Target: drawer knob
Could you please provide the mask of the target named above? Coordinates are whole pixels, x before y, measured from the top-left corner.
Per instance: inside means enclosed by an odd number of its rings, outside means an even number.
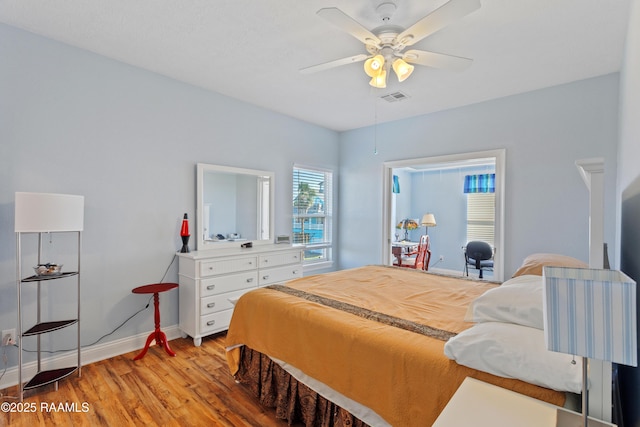
[[[254,279],[252,278],[247,278],[246,282],[249,283],[253,282]]]
[[[212,320],[207,322],[207,326],[211,326],[215,324],[215,320]]]
[[[264,277],[263,275],[263,280],[267,280],[269,277],[269,275],[265,275]]]
[[[213,267],[211,266],[210,265],[209,270],[213,270]]]
[[[208,287],[207,285],[207,290],[211,290],[215,289],[215,285],[209,285]]]
[[[211,308],[215,307],[215,302],[214,302],[207,304],[207,308]]]
[[[298,270],[294,270],[293,273],[294,274],[298,274]]]

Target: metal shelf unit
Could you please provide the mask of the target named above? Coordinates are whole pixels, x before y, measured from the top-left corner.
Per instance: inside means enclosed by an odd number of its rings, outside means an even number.
[[[57,382],[77,371],[79,377],[81,373],[80,317],[80,272],[82,231],[70,231],[65,233],[77,233],[77,271],[63,273],[55,275],[30,276],[22,279],[22,266],[23,262],[22,249],[22,239],[24,234],[38,234],[38,247],[37,258],[38,264],[42,264],[42,246],[43,234],[50,234],[41,232],[34,233],[16,232],[17,273],[18,307],[18,331],[19,341],[18,368],[19,398],[22,403],[24,396],[24,391],[55,383],[57,388]],[[41,335],[51,333],[71,326],[77,324],[77,365],[68,367],[42,370]],[[51,281],[64,280],[70,280],[70,278],[76,278],[77,298],[77,312],[75,318],[64,320],[42,320],[42,302],[41,287],[48,286]],[[30,379],[27,383],[23,385],[23,340],[28,337],[35,337],[37,344],[37,374]],[[23,306],[22,291],[24,286],[28,286],[33,283],[36,287],[37,303],[36,323],[26,330],[23,326]]]

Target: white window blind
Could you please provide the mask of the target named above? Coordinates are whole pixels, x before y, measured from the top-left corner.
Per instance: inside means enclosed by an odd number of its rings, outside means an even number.
[[[495,193],[467,193],[467,241],[481,240],[487,242],[493,247],[494,243],[495,217]]]
[[[293,183],[292,194],[293,216],[292,226],[293,236],[293,245],[305,245],[304,263],[307,264],[327,261],[331,261],[332,229],[332,199],[331,195],[332,185],[332,171],[305,167],[295,166],[293,170]]]

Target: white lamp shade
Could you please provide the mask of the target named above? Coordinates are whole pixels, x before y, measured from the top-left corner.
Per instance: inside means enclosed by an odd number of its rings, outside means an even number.
[[[547,348],[553,351],[633,366],[637,366],[636,283],[626,275],[618,271],[610,270],[553,267],[545,266],[543,272],[543,295],[544,331]]]
[[[84,196],[61,194],[16,192],[15,197],[15,232],[49,232],[82,231],[84,220]]]
[[[426,213],[428,214],[424,214],[421,221],[421,225],[423,226],[430,227],[434,227],[438,224],[436,224],[435,216],[430,213]]]

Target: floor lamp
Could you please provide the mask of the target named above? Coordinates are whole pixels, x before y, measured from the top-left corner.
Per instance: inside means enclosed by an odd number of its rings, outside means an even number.
[[[425,226],[425,235],[429,234],[428,233],[428,227],[434,227],[438,224],[436,224],[435,216],[431,213],[427,213],[423,215],[421,222],[421,226]]]
[[[23,278],[22,263],[21,234],[26,233],[37,233],[38,237],[37,263],[39,267],[45,260],[41,259],[42,251],[42,233],[77,232],[78,257],[77,262],[78,271],[73,274],[78,276],[77,287],[78,299],[76,325],[77,323],[77,369],[79,374],[81,369],[80,320],[80,278],[81,233],[84,227],[84,196],[63,194],[45,193],[15,192],[15,212],[14,219],[16,238],[16,266],[18,321],[18,377],[19,399],[22,403],[25,390],[49,383],[55,382],[57,387],[57,381],[75,370],[73,367],[54,370],[42,369],[40,333],[44,330],[50,332],[54,330],[55,323],[59,323],[68,325],[73,324],[74,320],[58,322],[41,322],[40,315],[41,300],[40,302],[41,289],[40,278],[36,279],[37,287],[37,324],[23,335],[22,291]],[[28,335],[37,336],[37,373],[27,384],[23,385],[23,337]],[[51,293],[55,292],[51,287]],[[28,333],[35,330],[35,333]]]
[[[582,389],[582,423],[583,427],[604,425],[597,420],[588,418],[588,359],[602,360],[636,367],[638,358],[636,320],[636,283],[622,272],[612,270],[553,267],[546,266],[543,271],[543,292],[544,332],[547,349],[554,351],[582,357],[583,384]],[[566,411],[558,411],[558,426],[575,426],[575,420],[570,420],[572,414]]]

